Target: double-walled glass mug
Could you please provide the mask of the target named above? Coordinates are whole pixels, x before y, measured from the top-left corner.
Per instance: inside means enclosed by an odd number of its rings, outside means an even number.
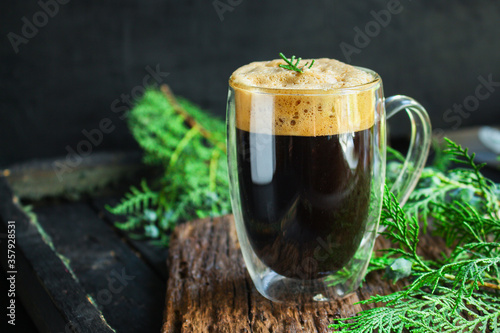
[[[367,268],[377,234],[382,204],[386,165],[386,119],[405,109],[411,121],[411,141],[406,160],[392,190],[403,203],[417,182],[426,160],[430,144],[430,122],[425,109],[413,99],[399,95],[384,100],[381,77],[369,69],[357,68],[374,76],[371,82],[349,87],[329,90],[319,89],[267,88],[230,81],[227,108],[227,140],[231,198],[240,247],[249,273],[258,291],[272,301],[297,303],[325,301],[344,296],[358,288]]]

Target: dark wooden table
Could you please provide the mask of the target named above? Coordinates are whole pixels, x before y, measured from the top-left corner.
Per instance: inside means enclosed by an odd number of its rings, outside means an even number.
[[[5,314],[2,310],[2,331],[27,332],[159,332],[162,322],[162,315],[165,299],[167,249],[152,245],[145,241],[132,240],[112,225],[117,218],[106,211],[104,205],[116,203],[130,183],[134,181],[139,173],[150,172],[140,165],[140,154],[94,154],[91,158],[70,173],[60,182],[53,170],[53,161],[40,161],[13,167],[3,171],[0,181],[0,206],[2,262],[2,281],[6,281],[6,272],[15,271],[16,289],[16,327],[6,325]],[[14,270],[7,267],[6,228],[8,221],[15,221],[16,241]],[[26,213],[27,204],[33,206],[32,210]]]
[[[213,327],[222,327],[222,322],[217,322],[218,310],[203,314],[191,306],[191,312],[181,313],[185,306],[184,297],[190,293],[187,287],[177,288],[178,277],[169,277],[168,272],[177,274],[183,270],[178,254],[193,244],[206,244],[208,251],[219,243],[215,242],[206,243],[198,234],[229,230],[226,224],[212,224],[220,227],[208,227],[207,222],[196,222],[184,225],[176,231],[169,261],[172,265],[167,269],[168,250],[143,241],[133,240],[112,225],[117,218],[106,211],[104,205],[116,203],[130,185],[145,175],[150,176],[155,172],[141,165],[139,153],[110,154],[94,153],[60,179],[54,171],[54,161],[37,161],[12,167],[0,172],[0,236],[2,293],[9,288],[5,278],[14,271],[16,282],[16,327],[8,326],[3,311],[0,332],[121,332],[161,332],[164,313],[167,320],[163,326],[164,332],[189,332],[190,325],[208,320]],[[239,309],[233,307],[231,316],[238,316],[240,309],[246,309],[245,317],[251,328],[264,327],[262,331],[277,329],[293,316],[304,318],[299,311],[289,312],[289,317],[257,294],[248,279],[238,252],[232,251],[239,266],[238,277],[245,283],[240,287],[249,295],[250,307],[245,301]],[[318,312],[311,320],[318,327],[325,327],[332,314],[348,315],[353,313],[354,308],[348,308],[341,301],[338,308]],[[7,221],[15,221],[16,230],[15,267],[11,270],[7,264]],[[366,285],[371,290],[361,289],[355,294],[361,299],[373,292],[389,291],[400,286],[385,286],[375,274]],[[264,309],[271,309],[266,316],[269,320],[268,327],[256,321]],[[491,168],[486,172],[498,182],[499,169]],[[169,288],[167,299],[169,306],[164,310],[167,280]],[[214,292],[208,284],[204,289],[209,293]],[[457,142],[464,136],[454,135]],[[196,274],[190,267],[187,273]],[[2,303],[2,308],[6,309],[7,303]],[[288,328],[295,325],[290,320]],[[226,322],[233,322],[228,316]],[[228,260],[221,257],[216,260]]]

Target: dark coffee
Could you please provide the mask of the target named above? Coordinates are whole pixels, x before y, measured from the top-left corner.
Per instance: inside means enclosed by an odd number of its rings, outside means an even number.
[[[373,127],[356,132],[313,137],[259,134],[237,129],[237,150],[239,181],[243,219],[250,243],[255,253],[265,264],[276,272],[284,276],[306,280],[322,277],[339,271],[352,259],[364,235],[368,212],[371,180]]]

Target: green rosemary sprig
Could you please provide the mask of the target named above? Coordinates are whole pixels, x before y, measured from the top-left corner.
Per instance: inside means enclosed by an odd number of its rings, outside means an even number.
[[[306,64],[300,68],[298,67],[299,63],[302,59],[303,58],[296,58],[294,54],[289,60],[283,53],[279,52],[280,57],[289,65],[286,65],[280,64],[279,67],[301,73],[303,73],[303,69],[307,67],[309,70],[313,65],[315,61],[314,58],[311,63],[308,67],[306,66],[310,63],[306,61]]]

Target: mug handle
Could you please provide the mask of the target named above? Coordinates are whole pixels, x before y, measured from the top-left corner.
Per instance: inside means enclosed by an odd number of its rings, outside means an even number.
[[[391,191],[399,201],[402,207],[408,199],[411,192],[415,187],[419,179],[426,162],[430,147],[431,141],[431,125],[429,117],[424,107],[412,98],[402,95],[394,95],[385,100],[386,118],[389,119],[402,110],[406,110],[411,122],[411,135],[409,149],[401,171],[393,185]]]

